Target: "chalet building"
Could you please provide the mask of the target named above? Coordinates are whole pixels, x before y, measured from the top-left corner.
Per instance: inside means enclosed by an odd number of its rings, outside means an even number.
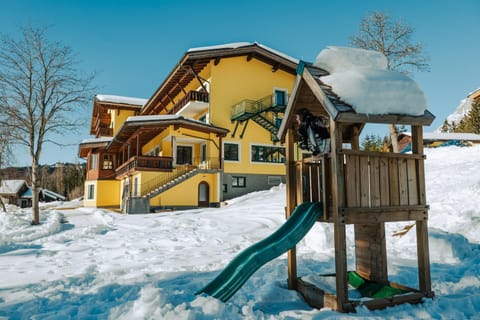
[[[3,180],[0,184],[0,196],[5,204],[9,204],[16,205],[22,208],[31,207],[32,205],[32,193],[31,189],[24,180]],[[62,201],[66,201],[67,198],[59,194],[49,190],[41,188],[39,192],[39,198],[40,202]]]
[[[23,207],[28,207],[28,200],[22,198],[22,195],[29,189],[28,186],[24,180],[2,180],[0,183],[0,196],[5,204],[10,204],[17,205]]]
[[[79,147],[79,156],[87,159],[87,169],[84,206],[121,208],[125,213],[146,212],[168,208],[217,207],[223,201],[257,190],[267,189],[285,181],[285,147],[277,140],[277,134],[296,76],[297,60],[258,43],[236,43],[224,45],[189,49],[149,99],[141,99],[97,94],[94,98],[90,132],[95,138],[84,140]]]

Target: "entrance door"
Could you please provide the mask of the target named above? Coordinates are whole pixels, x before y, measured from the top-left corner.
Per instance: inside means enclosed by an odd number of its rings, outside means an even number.
[[[201,207],[208,207],[209,205],[209,186],[207,182],[201,182],[198,186],[198,206]]]
[[[180,165],[183,164],[192,164],[192,146],[177,146],[177,158],[176,163]]]

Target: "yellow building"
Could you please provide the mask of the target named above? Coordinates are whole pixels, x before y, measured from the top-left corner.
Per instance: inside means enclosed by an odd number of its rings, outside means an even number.
[[[219,206],[221,202],[253,191],[266,189],[285,181],[285,149],[277,140],[276,136],[296,75],[297,60],[258,43],[235,43],[226,45],[189,49],[184,55],[149,100],[115,96],[97,95],[94,99],[90,133],[96,138],[84,140],[79,147],[79,156],[87,159],[87,173],[85,185],[85,206],[121,208],[125,213],[147,212],[169,208],[189,208],[203,206]]]

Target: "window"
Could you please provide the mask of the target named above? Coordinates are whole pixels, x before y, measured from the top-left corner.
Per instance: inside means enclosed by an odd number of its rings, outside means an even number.
[[[205,162],[207,159],[206,154],[207,156],[207,146],[206,144],[202,144],[201,147],[201,151],[200,158],[201,162]]]
[[[287,92],[284,90],[275,89],[274,94],[274,101],[276,106],[286,106],[287,104]]]
[[[87,200],[94,200],[95,198],[95,186],[94,184],[90,184],[88,185],[87,186]]]
[[[246,177],[238,176],[232,176],[232,187],[236,187],[241,188],[239,187],[245,188],[246,186]]]
[[[227,193],[228,191],[228,189],[227,184],[223,184],[223,193]]]
[[[98,169],[98,161],[99,159],[98,154],[91,154],[90,159],[90,170],[93,170]]]
[[[251,150],[251,162],[274,163],[285,163],[285,147],[265,146],[252,145]]]
[[[224,160],[231,161],[239,161],[239,145],[234,143],[224,143]]]
[[[102,169],[105,170],[112,170],[113,168],[113,155],[109,154],[104,154],[103,157],[103,162]]]
[[[192,164],[192,147],[190,146],[177,146],[177,156],[176,163],[179,164]]]
[[[134,177],[134,188],[133,192],[134,192],[133,196],[139,196],[138,187],[138,179],[139,181],[138,177]]]

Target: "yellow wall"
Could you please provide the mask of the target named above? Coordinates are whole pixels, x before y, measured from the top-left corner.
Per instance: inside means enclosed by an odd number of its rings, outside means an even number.
[[[120,182],[117,180],[85,180],[84,207],[119,207],[120,203],[120,191],[119,193],[120,186]],[[95,185],[95,193],[94,200],[88,200],[88,185],[93,184]]]
[[[135,115],[135,111],[127,110],[117,110],[111,109],[110,112],[111,116],[111,120],[113,124],[113,135],[116,135],[118,131],[123,124],[127,119],[128,117],[133,116]]]
[[[295,76],[280,70],[273,72],[271,66],[255,59],[247,62],[245,57],[236,57],[221,60],[217,66],[211,65],[211,110],[210,119],[212,124],[229,129],[230,133],[224,138],[224,142],[240,142],[241,163],[225,162],[225,173],[241,173],[285,174],[285,168],[283,164],[261,163],[252,163],[250,159],[251,155],[251,145],[275,145],[271,140],[271,133],[254,122],[249,120],[243,139],[239,137],[244,124],[238,127],[235,137],[231,136],[236,125],[230,121],[230,108],[237,103],[245,99],[258,100],[273,93],[275,89],[286,89],[289,95],[294,85]]]
[[[198,206],[198,186],[203,180],[209,184],[209,202],[220,202],[218,188],[220,188],[219,181],[219,173],[210,174],[204,173],[206,174],[198,174],[172,188],[153,198],[149,201],[151,206]]]

